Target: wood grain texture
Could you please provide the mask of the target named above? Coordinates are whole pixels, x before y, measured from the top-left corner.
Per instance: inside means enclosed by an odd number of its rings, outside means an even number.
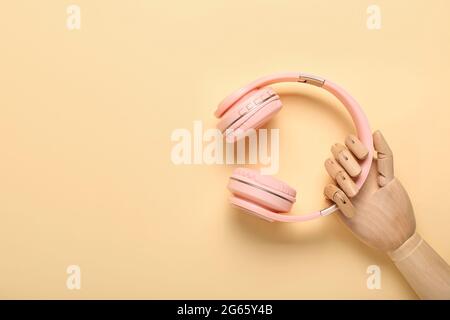
[[[395,250],[388,253],[392,260],[414,290],[421,299],[450,299],[450,267],[417,232],[412,237],[407,240],[402,246]]]
[[[350,151],[359,159],[362,160],[366,158],[368,154],[368,150],[367,149],[358,138],[354,135],[348,135],[345,140],[345,144]]]
[[[413,209],[412,205],[407,193],[401,184],[397,179],[394,179],[383,188],[378,189],[369,197],[364,201],[353,201],[357,214],[351,219],[343,217],[344,222],[359,239],[368,245],[385,252],[394,250],[398,248],[408,239],[414,234],[416,226]],[[365,187],[355,198],[368,196],[365,193],[369,191]]]
[[[450,299],[450,267],[416,231],[416,226],[413,208],[409,196],[398,179],[394,178],[382,188],[377,187],[376,171],[372,168],[368,180],[360,192],[352,201],[356,212],[351,218],[341,215],[343,221],[359,239],[368,245],[387,253],[409,284],[421,299]]]
[[[325,196],[329,199],[333,201],[338,205],[341,212],[344,215],[348,218],[352,218],[355,214],[355,209],[351,202],[345,193],[341,190],[335,185],[334,184],[330,184],[325,187],[324,192]]]

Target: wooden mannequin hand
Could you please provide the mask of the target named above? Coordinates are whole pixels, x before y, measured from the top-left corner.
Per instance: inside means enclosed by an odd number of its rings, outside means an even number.
[[[398,180],[394,177],[393,160],[393,154],[380,131],[373,133],[374,147],[378,157],[374,160],[367,179],[362,188],[358,191],[352,178],[357,177],[361,171],[358,161],[364,159],[368,152],[364,145],[354,136],[348,136],[345,142],[346,147],[341,144],[334,144],[331,149],[334,159],[326,159],[325,164],[326,170],[335,181],[339,187],[332,184],[326,186],[324,192],[327,198],[335,202],[340,210],[339,215],[347,227],[362,241],[368,245],[388,253],[411,286],[421,298],[436,299],[450,299],[450,267],[416,232],[416,224],[412,204],[406,191]]]
[[[381,133],[378,131],[373,134],[375,150],[379,156],[374,160],[367,179],[358,193],[352,178],[356,177],[362,171],[357,160],[361,160],[367,156],[368,152],[365,146],[354,136],[348,136],[345,143],[348,148],[340,144],[334,144],[331,149],[335,159],[329,159],[325,160],[325,166],[329,174],[337,183],[340,188],[329,184],[325,189],[325,195],[336,203],[341,210],[340,216],[344,222],[358,238],[370,246],[386,252],[395,250],[415,233],[415,220],[412,206],[409,197],[399,181],[394,177],[392,152]]]

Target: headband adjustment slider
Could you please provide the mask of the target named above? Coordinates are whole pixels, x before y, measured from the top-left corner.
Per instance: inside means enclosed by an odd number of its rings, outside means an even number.
[[[298,78],[298,82],[309,84],[316,86],[321,87],[324,85],[325,80],[323,79],[312,75],[300,73]]]

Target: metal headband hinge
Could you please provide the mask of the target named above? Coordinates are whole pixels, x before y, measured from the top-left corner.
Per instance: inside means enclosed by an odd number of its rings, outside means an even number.
[[[299,76],[298,81],[298,82],[305,83],[313,85],[320,87],[322,87],[325,81],[324,79],[311,75],[301,73]]]

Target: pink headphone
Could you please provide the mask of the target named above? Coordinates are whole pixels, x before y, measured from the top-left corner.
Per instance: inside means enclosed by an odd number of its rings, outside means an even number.
[[[259,128],[263,125],[281,109],[282,105],[279,97],[273,89],[267,86],[272,84],[284,82],[297,82],[309,84],[324,88],[338,98],[350,114],[356,127],[358,137],[370,152],[360,165],[362,170],[355,182],[359,190],[368,176],[373,156],[373,142],[369,123],[359,104],[345,91],[337,85],[327,80],[312,75],[295,72],[288,72],[271,75],[261,78],[238,90],[230,95],[222,101],[215,112],[215,116],[219,118],[218,128],[227,134],[227,139],[234,141],[238,138],[236,132]],[[232,194],[229,202],[245,211],[268,221],[296,222],[309,220],[330,214],[338,209],[336,205],[305,215],[284,215],[289,212],[296,200],[296,190],[285,183],[273,177],[262,175],[257,171],[244,168],[236,168],[229,179],[228,188]]]

